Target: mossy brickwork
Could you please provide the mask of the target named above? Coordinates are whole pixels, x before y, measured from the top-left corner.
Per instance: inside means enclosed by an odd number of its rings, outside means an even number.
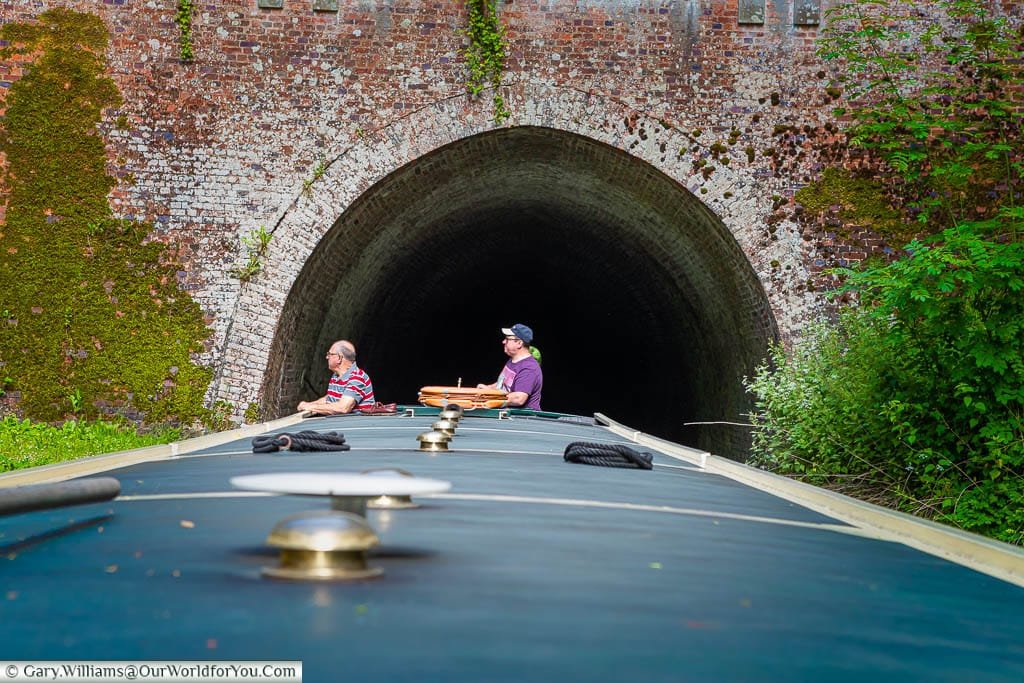
[[[0,229],[0,374],[11,379],[6,390],[17,397],[17,410],[28,417],[53,421],[73,413],[86,417],[115,412],[150,421],[190,421],[204,416],[203,397],[211,377],[209,371],[191,363],[191,354],[201,351],[208,332],[198,305],[178,287],[173,252],[162,242],[148,241],[149,225],[114,219],[106,197],[116,181],[107,174],[104,142],[96,130],[104,109],[119,107],[122,99],[114,82],[105,75],[106,28],[99,17],[56,8],[39,15],[37,22],[6,24],[0,31],[0,38],[8,42],[0,57],[22,54],[28,59],[25,74],[9,89],[0,136],[0,149],[6,157],[4,184],[7,195],[6,220]]]
[[[835,216],[842,226],[853,226],[869,229],[888,240],[901,245],[913,236],[913,224],[908,225],[903,220],[901,213],[888,204],[884,187],[875,179],[855,176],[851,171],[841,168],[830,167],[825,169],[820,178],[797,191],[794,198],[807,212],[807,217],[820,223],[828,224],[828,217]],[[850,235],[840,227],[840,236],[847,239]]]

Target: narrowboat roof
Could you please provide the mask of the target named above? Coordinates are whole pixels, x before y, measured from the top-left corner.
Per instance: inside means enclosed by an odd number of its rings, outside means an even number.
[[[630,430],[607,418],[491,411],[466,412],[446,452],[420,452],[416,438],[437,419],[437,410],[415,406],[396,414],[285,420],[180,444],[7,474],[0,487],[102,473],[120,481],[121,495],[112,501],[0,517],[1,660],[301,660],[304,680],[587,681],[1013,681],[1024,681],[1024,553],[1012,548],[831,494]],[[367,560],[384,573],[376,579],[335,582],[278,580],[260,573],[280,560],[265,540],[276,524],[293,514],[331,507],[326,497],[261,494],[231,486],[232,477],[272,473],[356,473],[396,467],[417,476],[452,483],[449,492],[416,498],[419,509],[369,510],[367,520],[382,541]],[[562,452],[570,442],[621,444],[653,455],[653,471],[566,463]],[[252,453],[255,434],[341,431],[351,451]]]

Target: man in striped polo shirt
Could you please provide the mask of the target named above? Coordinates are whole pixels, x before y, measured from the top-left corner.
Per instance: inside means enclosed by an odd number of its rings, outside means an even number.
[[[308,411],[318,415],[329,415],[349,413],[357,409],[372,408],[375,404],[375,398],[371,380],[367,373],[356,365],[356,352],[353,344],[345,340],[339,340],[332,345],[326,355],[328,366],[332,373],[326,395],[314,401],[303,401],[298,404],[298,411]]]

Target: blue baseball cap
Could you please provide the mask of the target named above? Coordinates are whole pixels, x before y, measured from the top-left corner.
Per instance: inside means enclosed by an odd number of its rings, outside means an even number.
[[[510,328],[502,328],[502,333],[508,336],[513,336],[521,340],[526,344],[530,344],[533,339],[533,333],[532,329],[525,325],[517,323]]]

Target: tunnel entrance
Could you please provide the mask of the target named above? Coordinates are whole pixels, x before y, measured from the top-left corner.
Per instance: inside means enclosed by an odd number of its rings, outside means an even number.
[[[598,411],[638,429],[732,457],[741,457],[747,448],[748,430],[732,427],[684,427],[683,422],[713,420],[741,421],[750,404],[740,382],[764,357],[777,332],[765,293],[743,252],[722,222],[685,188],[644,161],[592,139],[552,129],[519,127],[489,132],[449,144],[402,167],[373,186],[345,211],[310,256],[287,298],[271,351],[262,395],[271,415],[290,414],[299,400],[322,396],[328,375],[323,355],[332,340],[344,337],[356,342],[360,365],[371,374],[379,400],[413,403],[421,385],[493,382],[504,362],[500,328],[522,321],[533,328],[543,356],[545,410],[590,415]]]

